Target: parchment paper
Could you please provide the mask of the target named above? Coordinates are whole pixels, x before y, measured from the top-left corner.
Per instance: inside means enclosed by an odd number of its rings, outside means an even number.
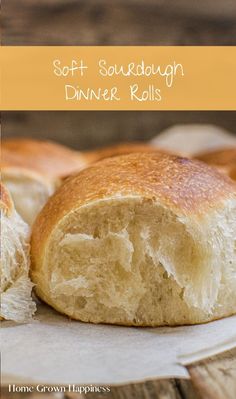
[[[18,381],[26,383],[32,382],[54,384],[88,384],[93,383],[110,385],[161,377],[188,377],[187,371],[181,364],[200,359],[236,346],[236,316],[202,325],[178,327],[152,328],[137,328],[102,325],[95,325],[72,321],[54,311],[45,305],[39,305],[36,319],[32,324],[18,325],[11,322],[3,322],[1,330],[2,356],[2,383],[14,383]]]

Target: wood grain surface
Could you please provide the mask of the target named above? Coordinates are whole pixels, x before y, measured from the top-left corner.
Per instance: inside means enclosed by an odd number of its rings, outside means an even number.
[[[119,45],[205,45],[233,45],[236,41],[236,4],[235,0],[201,0],[197,1],[179,0],[96,0],[39,0],[2,0],[3,28],[3,45]]]
[[[233,350],[225,353],[203,361],[188,367],[189,374],[193,383],[200,393],[203,398],[214,399],[225,399],[223,398],[232,399],[236,399],[236,349]]]

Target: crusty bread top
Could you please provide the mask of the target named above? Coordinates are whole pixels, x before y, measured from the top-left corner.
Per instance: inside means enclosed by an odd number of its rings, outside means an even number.
[[[231,179],[221,174],[215,169],[203,163],[175,156],[159,153],[136,153],[105,159],[91,166],[66,180],[53,196],[49,200],[36,219],[33,227],[32,244],[32,252],[40,257],[41,249],[45,242],[56,225],[65,215],[92,202],[104,199],[139,196],[151,201],[158,202],[162,205],[167,207],[180,216],[189,215],[197,218],[207,214],[222,207],[224,200],[232,198],[236,199],[236,185]]]
[[[8,191],[4,185],[0,182],[0,209],[2,209],[9,217],[12,212],[14,207],[13,202]]]
[[[116,144],[96,149],[92,151],[85,151],[84,154],[85,155],[87,160],[91,163],[96,162],[105,158],[128,154],[132,153],[136,152],[134,153],[140,152],[138,153],[147,152],[153,152],[160,151],[155,147],[149,144],[147,144],[140,142],[123,142]]]
[[[10,139],[6,139],[2,141],[2,147],[1,162],[3,166],[10,166],[21,167],[34,170],[42,174],[52,178],[63,177],[71,173],[83,169],[87,164],[85,158],[81,153],[54,142],[36,140],[24,138],[14,138]]]
[[[215,151],[201,153],[196,155],[195,157],[200,160],[208,164],[218,167],[226,173],[232,178],[236,180],[236,147],[231,147],[233,148],[227,148]]]

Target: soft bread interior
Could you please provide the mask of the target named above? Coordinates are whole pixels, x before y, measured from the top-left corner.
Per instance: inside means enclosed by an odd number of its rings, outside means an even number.
[[[31,319],[32,315],[36,309],[35,303],[32,301],[31,294],[33,285],[28,277],[29,267],[29,246],[28,242],[29,238],[29,229],[14,209],[12,213],[9,217],[2,210],[1,215],[1,307],[0,314],[1,318],[18,322],[25,322]]]
[[[35,280],[40,281],[37,290],[42,298],[60,311],[78,319],[85,321],[139,325],[170,325],[202,322],[224,315],[226,307],[229,314],[235,310],[236,302],[236,202],[230,201],[217,213],[195,219],[179,217],[160,204],[137,197],[131,197],[124,199],[119,198],[99,201],[83,207],[65,217],[54,231],[46,249],[45,266],[37,275]]]
[[[53,184],[46,181],[40,176],[32,174],[27,174],[27,172],[16,172],[4,170],[2,174],[2,178],[3,182],[6,186],[10,192],[16,209],[21,216],[25,222],[31,226],[35,219],[37,215],[40,211],[46,202],[49,196],[53,194],[55,188]]]

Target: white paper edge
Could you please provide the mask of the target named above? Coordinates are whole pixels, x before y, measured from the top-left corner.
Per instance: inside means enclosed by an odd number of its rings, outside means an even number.
[[[236,348],[236,336],[235,336],[229,340],[222,343],[209,348],[183,355],[179,355],[177,359],[179,364],[183,366],[186,366],[196,362],[204,360],[208,358]]]

